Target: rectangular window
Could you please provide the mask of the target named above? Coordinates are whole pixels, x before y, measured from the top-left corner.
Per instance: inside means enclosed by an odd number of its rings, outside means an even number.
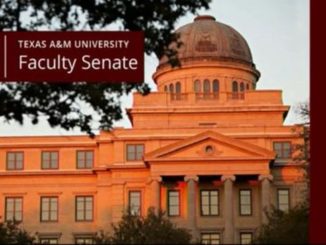
[[[78,238],[79,237],[75,238],[75,244],[95,244],[94,238],[92,237],[82,237]]]
[[[58,169],[58,156],[59,156],[58,152],[52,151],[46,151],[42,152],[42,169]]]
[[[22,170],[23,168],[24,153],[22,152],[8,152],[7,155],[7,170]]]
[[[58,198],[56,197],[41,197],[41,221],[58,221]]]
[[[142,144],[127,144],[127,151],[126,155],[127,161],[138,161],[142,160],[144,152],[144,145]]]
[[[141,215],[141,192],[139,191],[130,191],[129,194],[129,207],[131,215]]]
[[[200,194],[201,214],[203,216],[214,216],[219,215],[219,194],[218,190],[201,190]]]
[[[241,233],[240,234],[240,244],[251,244],[253,239],[253,234],[249,232],[243,232]]]
[[[284,211],[288,211],[290,207],[290,200],[289,189],[279,189],[277,190],[278,204],[278,209]]]
[[[246,215],[252,215],[252,207],[251,198],[252,200],[251,194],[251,190],[240,190],[240,215],[248,216]]]
[[[221,240],[220,242],[220,234],[218,233],[202,233],[201,236],[201,244],[209,244],[211,245],[220,244]]]
[[[93,153],[94,155],[93,151],[77,151],[77,168],[80,169],[91,169],[93,166],[93,160],[94,158]]]
[[[23,198],[21,197],[6,197],[5,200],[5,219],[6,221],[13,220],[18,221],[22,221],[23,217]]]
[[[180,214],[180,192],[176,190],[169,190],[168,193],[168,216],[179,216]]]
[[[281,159],[290,159],[291,157],[291,143],[289,142],[274,142],[273,147],[276,154],[276,158]]]
[[[93,197],[91,196],[77,196],[76,199],[76,221],[92,221],[93,219]]]
[[[58,239],[56,238],[40,238],[39,241],[40,239],[40,244],[58,244]]]

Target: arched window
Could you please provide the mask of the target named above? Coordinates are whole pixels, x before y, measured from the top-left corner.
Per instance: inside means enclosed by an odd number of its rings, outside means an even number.
[[[238,99],[239,94],[238,93],[239,90],[238,83],[237,81],[233,81],[232,86],[232,99]]]
[[[174,86],[175,85],[171,84],[169,86],[169,91],[170,93],[174,93]]]
[[[249,84],[246,84],[246,90],[249,90]]]
[[[233,93],[237,93],[238,91],[238,83],[235,81],[233,81],[232,86],[232,91]]]
[[[181,83],[179,82],[177,82],[175,86],[175,93],[176,93],[180,94],[181,92]]]
[[[200,80],[195,80],[194,83],[194,92],[196,93],[200,93],[201,91],[201,85]]]
[[[243,81],[241,84],[240,82],[240,92],[244,92],[245,88]]]
[[[219,91],[219,82],[216,78],[213,82],[213,93],[218,93]]]
[[[203,90],[204,94],[209,94],[211,89],[210,88],[210,82],[207,78],[206,80],[205,78],[203,86]]]
[[[166,84],[164,87],[164,92],[168,92],[168,88]]]

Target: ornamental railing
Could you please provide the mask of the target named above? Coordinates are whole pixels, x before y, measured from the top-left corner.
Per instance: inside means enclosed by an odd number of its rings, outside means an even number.
[[[156,106],[162,106],[172,104],[176,106],[181,106],[204,105],[208,105],[211,103],[215,105],[218,104],[222,104],[226,103],[235,104],[239,103],[243,104],[258,105],[267,105],[265,104],[273,105],[284,106],[282,100],[282,91],[278,90],[266,90],[262,91],[250,91],[234,93],[230,92],[208,93],[176,93],[154,92],[146,96],[139,94],[134,94],[134,105],[137,106],[149,107]]]
[[[195,96],[196,100],[218,100],[219,98],[219,93],[195,93]]]
[[[245,98],[245,93],[243,92],[230,92],[232,93],[227,93],[227,99],[230,100],[244,100]]]
[[[171,101],[182,101],[187,100],[188,96],[188,94],[186,93],[170,93],[170,97]]]

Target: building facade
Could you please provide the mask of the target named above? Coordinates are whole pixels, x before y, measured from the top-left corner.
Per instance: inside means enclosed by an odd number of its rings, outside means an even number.
[[[283,122],[289,109],[282,101],[282,92],[278,90],[255,90],[260,75],[253,62],[250,50],[244,38],[233,28],[218,22],[212,16],[198,16],[193,22],[178,29],[183,45],[178,49],[181,66],[172,68],[164,57],[161,61],[153,77],[157,85],[157,91],[145,96],[134,94],[133,107],[127,111],[133,128],[115,128],[109,132],[102,132],[93,139],[86,136],[64,136],[0,137],[0,222],[12,219],[22,221],[21,226],[36,236],[40,243],[91,243],[94,236],[99,230],[110,231],[112,223],[118,222],[128,206],[134,214],[145,215],[149,207],[164,210],[171,221],[190,230],[194,240],[207,244],[234,243],[244,244],[250,242],[259,226],[267,220],[264,211],[272,205],[286,211],[302,200],[305,186],[302,169],[292,160],[296,153],[293,146],[301,143],[302,126],[284,126]]]

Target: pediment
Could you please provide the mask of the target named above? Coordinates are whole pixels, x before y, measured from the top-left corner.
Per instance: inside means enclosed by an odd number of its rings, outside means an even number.
[[[190,160],[194,161],[211,160],[242,160],[265,159],[274,159],[275,153],[261,147],[236,139],[211,131],[206,131],[206,132],[190,137],[169,145],[162,147],[145,155],[145,161],[185,161]]]

